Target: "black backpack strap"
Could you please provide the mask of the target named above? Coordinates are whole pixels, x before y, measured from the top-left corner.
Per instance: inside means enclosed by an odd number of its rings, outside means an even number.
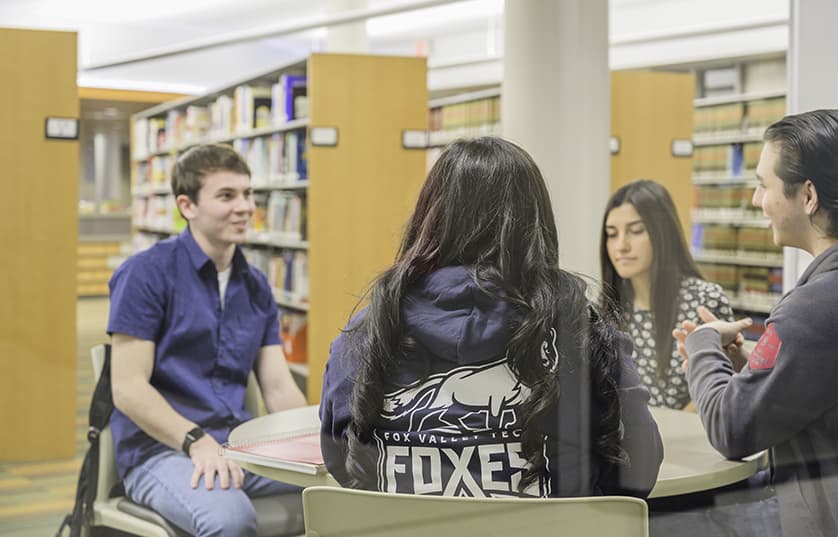
[[[80,470],[77,486],[75,503],[72,512],[67,515],[56,533],[56,537],[60,537],[65,527],[70,527],[70,537],[80,537],[82,528],[91,524],[93,515],[93,504],[96,498],[99,466],[99,439],[102,430],[108,425],[113,408],[110,372],[110,362],[111,348],[110,344],[105,344],[105,357],[103,367],[92,396],[89,412],[89,425],[87,437],[89,446]]]

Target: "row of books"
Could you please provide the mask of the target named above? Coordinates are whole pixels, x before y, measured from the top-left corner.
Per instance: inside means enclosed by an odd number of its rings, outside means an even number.
[[[159,230],[167,230],[179,232],[186,228],[186,223],[176,206],[174,199],[174,195],[170,193],[165,195],[142,197],[137,197],[134,202],[132,209],[132,224],[137,227],[141,227]]]
[[[289,241],[298,242],[307,240],[306,215],[306,196],[301,194],[283,191],[273,191],[268,195],[258,194],[254,196],[255,209],[251,222],[251,231],[255,241]]]
[[[245,158],[251,170],[251,186],[255,189],[275,187],[288,187],[308,181],[305,151],[305,130],[292,132],[276,133],[269,138],[262,137],[236,140],[233,145]],[[152,156],[145,160],[136,162],[136,181],[132,190],[135,195],[142,196],[154,194],[164,194],[170,192],[170,183],[171,169],[177,159],[174,155],[163,154]]]
[[[500,123],[500,96],[431,108],[429,112],[429,128],[430,132],[472,127],[480,125],[491,125]]]
[[[740,266],[712,263],[698,263],[700,270],[704,278],[718,284],[729,293],[740,295],[751,293],[775,294],[782,292],[783,278],[783,271],[781,267],[768,267]]]
[[[738,252],[745,252],[781,254],[782,250],[774,244],[771,228],[746,226],[737,227],[725,225],[703,224],[694,224],[692,231],[692,251],[721,250],[730,252],[732,257]]]
[[[698,208],[710,208],[714,207],[725,208],[737,207],[748,208],[751,206],[751,202],[754,190],[750,186],[741,184],[727,184],[725,185],[699,185],[695,187],[695,206]]]
[[[174,156],[166,154],[164,155],[157,155],[136,163],[136,181],[134,185],[134,191],[138,194],[148,194],[154,191],[159,191],[170,189],[170,182],[171,170],[174,165],[176,160]]]
[[[746,118],[748,127],[753,128],[757,127],[764,128],[782,118],[786,112],[786,104],[784,97],[764,99],[747,102],[747,114]]]
[[[729,103],[694,108],[694,132],[698,134],[721,133],[734,131],[739,132],[764,128],[775,121],[783,117],[785,113],[785,100],[782,96],[777,98],[763,99],[745,102]]]
[[[135,121],[133,135],[133,158],[143,158],[147,155],[176,149],[211,138],[222,138],[255,129],[282,125],[290,121],[308,116],[307,80],[305,75],[285,73],[279,76],[278,81],[270,86],[241,85],[233,89],[231,95],[222,94],[207,106],[191,105],[181,109],[170,109],[164,117],[140,118]]]
[[[295,250],[280,250],[250,246],[244,246],[243,251],[249,263],[260,269],[267,277],[269,282],[273,289],[281,293],[281,298],[290,303],[307,304],[309,296],[309,281],[308,256],[305,251]]]
[[[160,241],[160,236],[156,234],[141,231],[132,234],[131,247],[133,253],[137,253],[145,250],[151,247],[155,244]]]
[[[306,154],[306,130],[301,128],[295,130],[275,133],[268,137],[240,138],[233,141],[233,148],[242,155],[247,162],[252,174],[254,187],[267,186],[272,181],[291,182],[307,180],[308,176],[308,170]]]
[[[745,110],[744,103],[730,103],[704,107],[698,107],[694,109],[694,132],[699,133],[737,130],[741,128],[745,115]]]
[[[723,171],[734,177],[738,177],[755,169],[762,149],[762,144],[758,142],[749,142],[747,143],[721,144],[695,147],[693,155],[693,168],[696,173],[701,173],[711,171]]]

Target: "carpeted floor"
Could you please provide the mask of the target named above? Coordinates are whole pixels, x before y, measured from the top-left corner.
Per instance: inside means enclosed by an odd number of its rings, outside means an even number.
[[[80,298],[77,307],[77,390],[76,437],[77,455],[71,459],[37,462],[0,464],[0,534],[4,537],[53,537],[63,517],[72,507],[75,496],[76,482],[81,459],[86,450],[87,411],[93,388],[90,349],[93,345],[106,341],[105,330],[109,301],[105,298]]]

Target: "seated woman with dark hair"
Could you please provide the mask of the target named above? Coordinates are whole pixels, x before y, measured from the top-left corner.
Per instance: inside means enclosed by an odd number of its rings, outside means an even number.
[[[732,308],[720,285],[703,280],[687,246],[675,206],[667,190],[656,181],[636,180],[618,189],[608,201],[602,225],[600,255],[603,284],[603,306],[617,306],[625,330],[631,335],[634,345],[633,358],[640,377],[651,393],[650,405],[693,410],[679,354],[671,332],[684,321],[699,322],[698,307],[704,304],[717,318],[732,319]],[[735,343],[742,345],[742,337]]]
[[[396,262],[374,281],[368,293],[368,302],[333,343],[326,370],[320,409],[323,453],[328,470],[343,486],[392,492],[443,495],[544,497],[623,494],[646,497],[655,483],[662,458],[661,438],[647,406],[649,396],[632,366],[630,339],[610,324],[586,298],[583,280],[559,268],[557,234],[546,184],[534,160],[518,146],[495,137],[451,143],[430,171],[405,231]]]

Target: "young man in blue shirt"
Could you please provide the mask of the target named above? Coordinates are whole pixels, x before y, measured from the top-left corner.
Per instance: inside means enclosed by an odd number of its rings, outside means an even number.
[[[128,259],[115,273],[110,283],[111,297],[108,331],[112,336],[112,387],[116,409],[111,419],[118,471],[130,499],[155,510],[174,524],[194,535],[255,535],[255,513],[249,498],[288,492],[295,488],[248,473],[222,457],[220,447],[233,427],[251,417],[244,407],[244,395],[249,372],[254,369],[269,413],[302,406],[307,403],[292,378],[280,346],[277,309],[266,277],[247,263],[238,245],[245,241],[247,224],[254,211],[248,166],[233,149],[218,144],[194,147],[179,157],[172,170],[172,188],[178,208],[189,224],[184,232]]]

